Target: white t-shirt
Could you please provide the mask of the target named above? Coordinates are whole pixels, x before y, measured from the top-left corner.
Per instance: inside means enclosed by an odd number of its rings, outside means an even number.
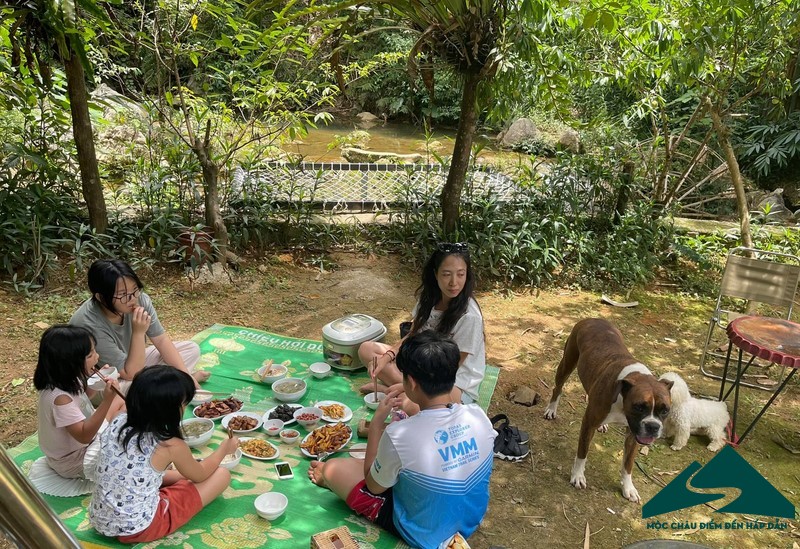
[[[120,413],[109,425],[100,438],[101,446],[97,466],[97,476],[96,483],[88,511],[89,522],[97,531],[106,536],[112,537],[133,535],[145,530],[152,522],[160,501],[160,489],[165,471],[157,471],[150,463],[159,442],[153,437],[148,435],[141,437],[141,452],[138,443],[140,437],[134,436],[123,451],[119,435],[127,419],[127,413]]]
[[[455,386],[468,395],[474,401],[478,401],[478,389],[484,377],[486,365],[483,325],[483,319],[478,305],[474,299],[470,299],[466,313],[456,322],[452,333],[447,335],[457,344],[459,351],[468,355],[457,371]],[[444,313],[432,308],[429,318],[421,329],[436,329]],[[419,305],[417,304],[412,312],[412,316],[416,316]]]
[[[494,440],[496,433],[483,410],[476,404],[463,405],[457,403],[451,408],[440,408],[422,411],[406,419],[389,424],[379,442],[377,454],[370,471],[372,478],[380,485],[393,490],[394,506],[394,524],[405,540],[414,547],[434,548],[458,531],[467,538],[477,529],[487,509],[489,500],[489,482],[492,469]]]

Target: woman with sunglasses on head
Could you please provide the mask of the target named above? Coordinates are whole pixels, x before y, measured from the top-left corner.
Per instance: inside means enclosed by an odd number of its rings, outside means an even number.
[[[96,261],[89,267],[88,284],[92,296],[81,305],[70,320],[70,324],[84,327],[92,331],[96,339],[96,349],[100,356],[99,364],[114,366],[120,373],[120,386],[125,390],[135,375],[145,367],[160,364],[166,364],[192,375],[196,385],[208,379],[210,373],[202,371],[193,372],[200,355],[199,346],[194,342],[186,341],[174,343],[159,321],[150,297],[143,291],[143,284],[131,267],[125,261],[109,259]],[[146,336],[152,342],[153,346],[146,346]]]
[[[485,350],[482,312],[474,296],[475,278],[470,259],[468,245],[464,243],[440,243],[423,268],[422,282],[416,292],[418,300],[412,313],[413,319],[409,335],[424,330],[435,330],[455,341],[460,351],[460,362],[451,396],[454,402],[472,403],[477,400],[479,387],[485,373]],[[371,375],[387,387],[402,383],[402,375],[394,362],[402,341],[392,346],[378,342],[364,342],[359,349],[359,357],[370,369]],[[362,392],[368,393],[374,390],[374,385],[370,383],[361,388]]]

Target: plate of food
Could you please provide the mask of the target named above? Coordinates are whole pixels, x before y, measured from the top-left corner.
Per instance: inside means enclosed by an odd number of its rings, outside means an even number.
[[[320,452],[333,452],[339,450],[349,442],[352,437],[352,429],[344,423],[341,422],[324,425],[315,429],[307,435],[302,441],[300,447],[303,454],[311,458],[316,458]]]
[[[265,422],[271,419],[279,419],[284,421],[284,426],[295,423],[296,421],[293,415],[296,410],[303,407],[301,405],[295,404],[281,404],[266,411],[263,417],[263,421]]]
[[[259,438],[249,437],[241,437],[239,440],[239,447],[242,451],[243,455],[249,458],[259,460],[273,460],[280,456],[280,452],[277,447],[269,442]]]
[[[329,422],[347,422],[352,419],[353,415],[352,410],[341,402],[329,400],[317,402],[316,407],[321,409],[323,412],[322,420]]]
[[[259,428],[262,424],[262,416],[263,415],[251,412],[234,412],[223,417],[221,424],[226,429],[230,428],[235,433],[245,433],[253,431]]]
[[[224,416],[240,410],[243,404],[242,401],[232,397],[221,400],[215,399],[200,405],[194,408],[193,413],[196,417],[200,417],[215,420],[221,419]]]

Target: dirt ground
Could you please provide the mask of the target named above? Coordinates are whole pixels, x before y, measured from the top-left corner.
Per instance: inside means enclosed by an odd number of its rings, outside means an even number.
[[[515,424],[531,433],[531,457],[515,465],[495,459],[489,511],[479,530],[469,540],[473,548],[584,547],[587,530],[591,547],[621,547],[639,540],[658,538],[689,541],[713,547],[796,547],[800,537],[795,521],[787,521],[783,530],[709,530],[700,527],[704,523],[736,520],[750,522],[768,518],[714,513],[709,506],[700,506],[657,517],[662,523],[689,523],[685,529],[648,530],[639,506],[621,498],[619,472],[624,434],[620,426],[594,437],[587,466],[588,489],[577,491],[568,482],[585,402],[577,377],[568,382],[556,422],[545,422],[542,416],[563,344],[574,322],[584,317],[601,316],[618,324],[633,354],[657,373],[679,370],[695,393],[714,395],[718,384],[698,374],[699,352],[712,299],[674,293],[670,287],[656,286],[616,298],[639,301],[639,307],[624,309],[601,304],[599,295],[571,289],[525,292],[512,292],[483,288],[477,296],[485,316],[488,362],[501,367],[499,382],[488,414],[507,413]],[[393,258],[341,253],[333,257],[337,267],[325,271],[301,265],[288,256],[248,260],[229,285],[191,286],[177,267],[139,271],[172,338],[186,338],[214,323],[242,325],[293,336],[320,339],[322,325],[348,312],[372,314],[388,326],[387,341],[398,340],[398,323],[408,318],[419,277]],[[0,443],[12,447],[36,430],[35,392],[31,383],[42,325],[66,321],[85,296],[82,279],[74,283],[65,277],[52,290],[28,299],[0,289]],[[792,383],[785,395],[775,402],[739,453],[796,506],[800,500],[799,455],[785,448],[800,448],[798,386]],[[656,442],[647,455],[639,455],[633,479],[645,503],[695,459],[703,465],[713,458],[703,437],[693,437],[686,448],[674,453],[662,439]],[[512,403],[506,396],[523,384],[540,393],[542,400],[531,408]],[[767,392],[743,391],[745,418],[753,417],[752,409],[766,400]]]

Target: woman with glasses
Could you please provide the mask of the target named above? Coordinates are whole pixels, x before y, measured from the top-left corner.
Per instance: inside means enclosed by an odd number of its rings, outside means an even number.
[[[96,349],[100,357],[99,364],[114,366],[120,373],[120,384],[125,390],[136,374],[145,367],[160,364],[167,364],[192,375],[196,385],[206,380],[210,374],[203,371],[193,372],[200,355],[199,345],[191,341],[186,341],[174,343],[159,321],[150,297],[142,291],[144,285],[127,262],[119,260],[97,260],[89,267],[88,284],[92,297],[85,301],[73,315],[69,324],[85,327],[93,333],[96,339]],[[146,346],[146,336],[152,342],[152,346]]]
[[[451,396],[455,402],[471,403],[477,401],[479,387],[485,373],[485,349],[482,312],[474,296],[475,278],[470,259],[468,245],[464,243],[440,243],[424,266],[421,285],[417,290],[418,301],[412,313],[413,320],[409,334],[413,334],[423,330],[434,330],[452,339],[458,345],[460,352],[460,364]],[[387,387],[402,383],[402,375],[394,362],[402,340],[393,346],[378,342],[364,342],[359,349],[359,356],[363,364],[370,365],[370,373]],[[371,382],[360,389],[367,394],[375,389]]]

